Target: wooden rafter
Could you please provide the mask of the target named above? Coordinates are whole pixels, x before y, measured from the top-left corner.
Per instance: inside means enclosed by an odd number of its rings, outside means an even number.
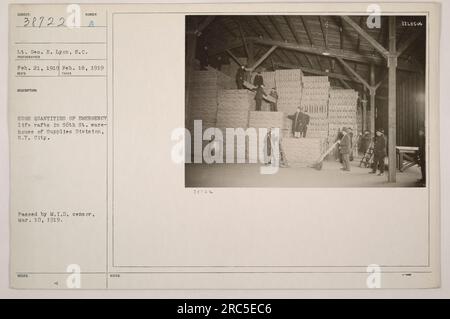
[[[388,26],[387,25],[387,20],[383,19],[383,17],[379,17],[381,18],[381,27],[379,32],[377,36],[377,42],[378,42],[384,46],[386,43],[386,38],[387,32],[383,31],[386,30],[387,30]],[[372,53],[372,54],[376,54],[377,51],[374,47]]]
[[[326,22],[324,20],[323,16],[319,16],[320,27],[321,29],[324,42],[325,48],[328,49],[328,42],[327,29]]]
[[[330,78],[341,79],[358,83],[360,83],[359,81],[353,78],[343,74],[330,72],[321,71],[313,68],[303,67],[298,65],[285,63],[283,62],[275,62],[275,66],[276,65],[280,67],[291,69],[296,69],[300,68],[303,72],[316,75],[323,76],[329,76]]]
[[[357,46],[356,47],[357,52],[361,51],[360,50],[361,40],[361,36],[358,34]],[[359,25],[362,29],[364,17],[360,17],[359,21]],[[342,17],[341,20],[342,22]]]
[[[227,49],[226,51],[235,62],[240,66],[242,65],[238,58],[230,51],[232,50]]]
[[[363,38],[368,42],[381,54],[386,58],[388,57],[389,53],[387,49],[386,49],[376,40],[348,16],[342,16],[342,19],[348,24]]]
[[[278,23],[274,17],[274,16],[269,15],[268,18],[271,23],[274,27],[277,32],[280,36],[280,38],[284,41],[286,41],[286,39],[281,31],[281,29]]]
[[[376,65],[386,66],[386,62],[384,58],[356,53],[351,51],[335,49],[330,48],[327,50],[324,48],[316,47],[312,47],[286,42],[254,38],[253,40],[258,44],[271,46],[276,45],[280,48],[302,52],[320,56],[325,56],[325,54],[330,57],[338,57],[355,62],[368,64],[373,63]],[[413,65],[399,61],[398,69],[414,72],[418,72],[418,68]]]
[[[324,21],[324,20],[323,16],[319,16],[319,20],[322,33],[324,41],[325,49],[327,50],[329,49],[328,38],[328,21]],[[329,62],[328,60],[330,69],[331,69],[331,67],[330,60]]]
[[[250,53],[248,47],[246,37],[244,32],[240,23],[237,19],[233,19],[233,21],[237,24],[241,38],[246,54],[248,58],[250,57]]]
[[[273,46],[259,59],[257,60],[253,66],[251,66],[250,70],[253,71],[263,62],[264,62],[277,47],[278,46]]]
[[[307,45],[301,45],[293,43],[278,41],[255,37],[253,37],[248,40],[253,40],[255,44],[270,46],[276,45],[280,48],[291,50],[314,55],[323,56],[326,48],[315,47],[311,47]],[[327,52],[330,57],[340,57],[346,60],[367,64],[373,63],[376,65],[385,67],[386,65],[385,59],[377,56],[366,55],[349,51],[330,48]],[[212,46],[210,50],[210,54],[213,55],[221,52],[225,52],[226,49],[231,49],[239,47],[242,47],[242,41],[238,40],[228,43],[222,43],[218,46]],[[417,65],[407,63],[402,60],[398,64],[398,69],[411,72],[419,72],[421,71]]]
[[[344,87],[348,89],[352,89],[352,88],[345,80],[341,79],[338,80],[342,83]]]
[[[341,17],[339,17],[338,22],[339,31],[340,35],[340,49],[343,50],[344,48],[344,31],[343,22]]]
[[[289,29],[295,40],[298,44],[301,44],[302,41],[300,39],[299,35],[298,35],[294,26],[292,22],[290,17],[288,16],[284,16],[284,17]]]
[[[286,39],[283,35],[277,22],[273,16],[269,15],[267,17],[272,25],[275,29],[275,30],[279,35],[282,41],[286,41]],[[257,17],[258,22],[264,27],[264,31],[268,34],[271,39],[275,38],[274,37],[272,33],[267,29],[261,21],[259,17]],[[291,63],[293,63],[293,61],[291,57],[284,51],[280,51],[280,54],[284,54],[282,55]]]
[[[371,89],[371,87],[367,81],[349,65],[341,58],[338,57],[336,58],[346,70],[363,84],[367,89]]]
[[[312,32],[309,27],[309,26],[306,22],[303,16],[300,16],[301,20],[305,30],[311,46],[314,46],[314,41],[312,36]]]
[[[297,44],[302,44],[302,42],[300,39],[299,35],[298,35],[294,26],[289,16],[284,16],[286,22],[290,31],[294,38]],[[305,54],[302,55],[306,58],[310,67],[313,67],[313,64],[309,56]],[[295,53],[294,56],[296,56]]]
[[[376,88],[374,89],[378,89],[382,84],[388,77],[388,72],[386,72],[381,78],[381,79],[377,84],[376,83],[374,87]]]
[[[252,22],[253,21],[255,21],[258,26],[261,31],[262,29],[262,33],[264,33],[264,36],[272,39],[273,38],[269,31],[267,29],[257,16],[253,16]],[[277,55],[280,59],[282,59],[281,57],[282,51],[279,51]],[[286,57],[288,61],[292,62],[289,57],[288,57],[284,55],[285,59]]]
[[[309,25],[306,20],[303,16],[300,16],[300,18],[306,33],[311,47],[313,47],[315,46],[315,42],[312,35],[312,32]],[[316,60],[321,70],[323,69],[319,58],[316,55]]]

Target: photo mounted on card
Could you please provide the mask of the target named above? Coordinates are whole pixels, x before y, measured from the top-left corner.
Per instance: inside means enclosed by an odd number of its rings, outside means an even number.
[[[425,96],[427,15],[384,15],[377,12],[371,15],[262,15],[186,15],[186,127],[188,131],[186,142],[186,187],[426,187],[426,173]]]

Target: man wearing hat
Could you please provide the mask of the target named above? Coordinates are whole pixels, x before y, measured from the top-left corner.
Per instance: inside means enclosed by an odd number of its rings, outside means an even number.
[[[378,168],[380,173],[376,175],[381,176],[385,175],[384,174],[385,163],[384,162],[386,155],[386,139],[384,135],[384,131],[383,129],[380,129],[376,130],[376,135],[374,140],[373,163],[371,174],[375,174]]]
[[[350,163],[349,156],[350,158],[351,144],[350,137],[348,133],[348,129],[344,127],[342,131],[343,136],[339,143],[339,150],[340,154],[341,154],[343,167],[342,170],[346,171],[350,171]]]
[[[244,89],[244,83],[246,76],[246,70],[245,66],[240,66],[237,71],[236,74],[236,81],[237,89]]]
[[[260,71],[258,71],[253,80],[253,85],[257,87],[265,85],[264,84],[264,82],[263,77]]]
[[[261,111],[262,101],[266,94],[264,90],[264,85],[261,85],[257,87],[255,96],[256,106],[256,111]]]
[[[300,118],[301,124],[301,134],[300,132],[301,137],[305,138],[306,136],[308,126],[310,122],[310,117],[307,113],[307,112],[306,108],[302,108],[301,111],[301,120]]]

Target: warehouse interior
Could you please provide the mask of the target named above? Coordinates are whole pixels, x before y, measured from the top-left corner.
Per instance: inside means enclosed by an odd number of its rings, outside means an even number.
[[[202,120],[202,131],[208,128],[257,128],[279,128],[282,136],[281,142],[289,167],[270,177],[259,176],[258,164],[249,163],[249,145],[244,146],[244,151],[235,157],[237,164],[226,163],[206,164],[201,158],[185,165],[185,179],[187,187],[371,187],[416,187],[424,185],[417,182],[422,176],[418,154],[420,143],[419,129],[425,131],[426,73],[426,16],[380,16],[376,18],[364,16],[262,15],[240,15],[196,16],[186,16],[186,43],[185,62],[186,66],[185,111],[186,127],[190,132],[194,132],[194,121]],[[372,139],[377,130],[383,130],[386,140],[386,175],[375,178],[368,175],[371,163],[366,153],[369,143],[361,150],[360,144],[365,132]],[[326,155],[321,170],[313,169],[313,165],[336,142],[336,137],[344,127],[352,131],[351,170],[343,175],[334,149]],[[271,98],[263,100],[259,110],[255,103],[254,78],[258,75],[263,77],[266,96],[274,88],[277,94],[276,111],[272,110]],[[309,122],[305,136],[294,138],[292,117],[298,108],[308,114]],[[245,85],[240,87],[236,80],[236,75],[241,67],[245,68]],[[223,136],[223,156],[226,157],[226,140]]]

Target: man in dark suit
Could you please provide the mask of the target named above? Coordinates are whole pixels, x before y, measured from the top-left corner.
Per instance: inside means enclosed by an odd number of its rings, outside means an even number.
[[[270,111],[275,112],[277,112],[278,111],[277,106],[277,101],[279,97],[277,92],[276,89],[277,88],[272,88],[271,93],[270,91],[270,96],[274,98],[275,100],[275,102],[270,102]]]
[[[288,118],[292,120],[292,133],[295,138],[300,138],[300,136],[302,129],[301,125],[302,125],[301,121],[302,115],[301,117],[301,112],[300,107],[298,107],[295,114],[291,115],[288,116]]]
[[[351,148],[351,143],[347,128],[343,128],[342,133],[343,136],[339,144],[339,151],[341,155],[342,159],[343,168],[340,168],[345,171],[350,171],[350,163],[349,159]]]
[[[384,162],[386,155],[386,139],[384,135],[384,131],[383,129],[379,129],[376,131],[376,135],[374,141],[374,149],[373,153],[374,155],[372,171],[369,173],[374,174],[375,174],[377,170],[378,168],[380,173],[376,175],[381,176],[385,175],[384,174],[385,163]]]
[[[263,77],[260,71],[258,71],[254,78],[253,83],[254,86],[258,87],[264,85],[264,82]]]
[[[236,74],[236,81],[237,89],[244,89],[244,83],[246,76],[246,71],[245,66],[240,66],[237,71]]]
[[[266,94],[264,90],[264,86],[262,85],[257,87],[255,96],[256,106],[256,111],[261,111],[262,101]]]
[[[300,133],[301,137],[305,138],[306,136],[308,126],[310,122],[310,116],[307,114],[306,109],[305,111],[301,111],[301,120],[300,118],[301,124],[301,131]]]

